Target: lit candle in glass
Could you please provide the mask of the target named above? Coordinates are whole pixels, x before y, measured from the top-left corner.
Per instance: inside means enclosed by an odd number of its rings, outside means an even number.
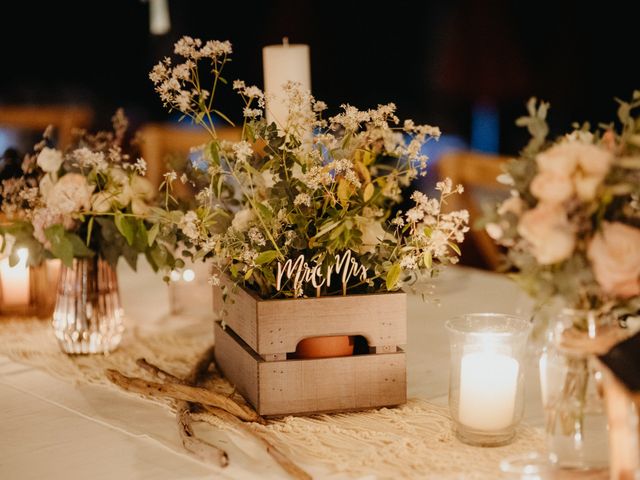
[[[266,116],[268,123],[274,122],[282,128],[287,123],[289,107],[284,91],[284,85],[289,81],[299,82],[304,89],[311,90],[311,78],[309,52],[309,45],[299,44],[290,44],[285,36],[282,45],[271,45],[263,48],[263,68],[265,93],[267,97],[267,106]]]
[[[499,430],[507,427],[513,422],[518,380],[519,362],[509,356],[490,352],[480,352],[464,355],[462,359],[460,377],[460,388],[459,419],[462,424],[480,430]]]
[[[9,258],[4,258],[0,263],[0,281],[2,297],[2,308],[13,309],[21,307],[27,307],[30,302],[30,270],[27,264],[28,256],[28,249],[21,248],[17,250],[19,260],[16,265],[10,266]]]
[[[515,429],[522,415],[523,407],[523,359],[527,338],[532,325],[524,319],[510,315],[498,314],[468,314],[449,320],[446,324],[449,334],[451,349],[451,363],[449,397],[449,405],[458,438],[467,443],[483,446],[492,446],[505,444],[512,440],[515,435]]]

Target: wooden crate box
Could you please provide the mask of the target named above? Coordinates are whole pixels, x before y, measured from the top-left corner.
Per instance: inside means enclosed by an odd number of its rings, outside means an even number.
[[[261,415],[272,416],[355,410],[406,403],[406,363],[405,354],[400,347],[406,344],[406,294],[402,293],[326,297],[302,299],[262,300],[251,292],[239,290],[224,305],[218,289],[214,295],[214,307],[217,312],[223,312],[224,328],[219,320],[215,323],[216,362],[222,372]],[[291,358],[299,341],[306,338],[333,335],[360,335],[368,341],[369,353],[344,357],[313,359],[299,359]]]

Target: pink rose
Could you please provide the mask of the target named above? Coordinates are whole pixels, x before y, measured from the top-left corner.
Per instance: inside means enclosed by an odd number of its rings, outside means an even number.
[[[588,175],[592,175],[597,177],[604,178],[609,170],[613,157],[611,153],[605,149],[592,144],[578,144],[576,147],[576,152],[580,169]]]
[[[572,197],[574,190],[572,181],[570,177],[566,175],[552,171],[542,171],[535,176],[530,185],[530,192],[539,200],[548,203],[559,204],[564,202]]]
[[[537,165],[540,172],[551,172],[558,175],[569,176],[575,171],[578,161],[575,149],[576,142],[565,142],[553,146],[537,155],[536,160]]]
[[[588,257],[591,262],[596,280],[605,292],[614,296],[624,298],[640,295],[640,230],[636,228],[617,222],[611,223],[605,222],[601,231],[594,236],[588,247]]]
[[[518,232],[532,247],[532,252],[537,261],[543,265],[550,265],[563,261],[572,255],[575,245],[575,235],[564,210],[557,205],[541,202],[534,208],[524,213],[521,218],[517,228]]]

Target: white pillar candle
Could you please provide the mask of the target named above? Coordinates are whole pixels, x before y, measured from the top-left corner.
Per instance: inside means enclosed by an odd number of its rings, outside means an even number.
[[[282,45],[271,45],[263,48],[263,68],[265,93],[267,97],[267,109],[266,116],[268,123],[275,122],[282,128],[286,124],[289,110],[283,87],[289,81],[299,82],[304,89],[311,90],[311,78],[309,52],[309,45],[299,44],[289,44],[288,39],[284,37]]]
[[[512,357],[492,352],[478,352],[464,355],[461,362],[459,414],[460,423],[474,429],[485,431],[496,431],[509,427],[513,421],[519,370],[519,362]]]
[[[2,302],[4,306],[14,307],[17,306],[28,305],[30,293],[30,275],[29,268],[27,264],[28,252],[27,248],[22,248],[17,251],[19,261],[13,268],[9,264],[9,258],[3,259],[0,263],[0,270],[2,293]]]
[[[169,32],[171,27],[169,11],[168,0],[150,0],[149,5],[150,33],[154,35],[163,35]]]

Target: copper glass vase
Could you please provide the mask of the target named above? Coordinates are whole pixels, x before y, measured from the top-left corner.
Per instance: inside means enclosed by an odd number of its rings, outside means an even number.
[[[119,296],[117,273],[107,261],[97,256],[92,258],[73,259],[73,267],[62,267],[55,309],[53,316],[53,328],[61,349],[67,354],[80,354],[107,353],[114,350],[120,343],[124,329],[124,315]]]

